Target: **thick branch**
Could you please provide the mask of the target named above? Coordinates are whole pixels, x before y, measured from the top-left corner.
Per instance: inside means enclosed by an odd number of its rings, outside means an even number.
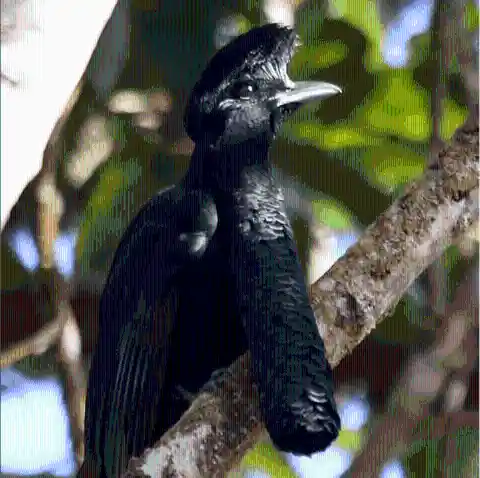
[[[450,145],[440,151],[436,167],[426,171],[422,178],[411,184],[403,194],[364,233],[358,242],[347,251],[323,277],[312,286],[312,303],[321,334],[324,339],[329,360],[334,366],[363,339],[396,305],[411,284],[429,264],[439,257],[446,248],[461,237],[478,216],[478,185],[479,175],[478,142],[478,123],[475,130],[459,129]]]
[[[462,128],[458,130],[451,144],[439,153],[438,169],[429,169],[422,178],[412,184],[398,200],[367,229],[361,239],[318,281],[312,287],[312,302],[319,329],[325,342],[327,356],[334,367],[348,353],[352,351],[395,306],[414,279],[451,244],[460,237],[478,216],[478,183],[479,179],[478,124],[475,129]],[[147,449],[141,458],[130,461],[126,476],[182,477],[222,477],[259,438],[264,431],[258,405],[258,397],[250,376],[250,358],[247,353],[236,361],[220,381],[209,384],[208,391],[201,393],[176,425],[165,434],[153,449]]]

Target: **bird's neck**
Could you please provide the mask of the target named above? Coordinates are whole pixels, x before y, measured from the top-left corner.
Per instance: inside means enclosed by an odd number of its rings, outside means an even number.
[[[237,224],[247,222],[258,237],[272,238],[277,234],[291,234],[291,226],[286,211],[283,192],[274,177],[268,155],[268,147],[260,148],[258,144],[254,147],[232,148],[222,151],[208,151],[197,149],[193,154],[190,167],[185,179],[185,184],[189,187],[200,188],[212,195],[215,200],[218,215],[222,223],[228,226],[232,221]],[[280,232],[271,225],[282,224]]]
[[[221,148],[213,148],[197,145],[193,153],[188,171],[184,179],[186,186],[204,189],[214,195],[230,195],[238,193],[250,183],[253,176],[260,177],[273,181],[271,165],[269,159],[270,141],[262,141],[258,140],[246,142]]]

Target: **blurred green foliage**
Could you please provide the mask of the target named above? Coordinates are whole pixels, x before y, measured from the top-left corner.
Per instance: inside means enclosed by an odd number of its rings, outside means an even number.
[[[313,210],[315,215],[320,222],[324,224],[328,224],[328,226],[334,229],[347,229],[353,224],[353,219],[351,215],[338,201],[331,199],[319,199],[313,201]]]
[[[449,419],[436,415],[437,416],[431,416],[422,421],[417,428],[420,438],[411,443],[404,458],[407,468],[412,474],[412,476],[424,476],[427,478],[432,478],[443,475],[448,476],[463,476],[468,469],[469,463],[473,455],[477,457],[478,464],[478,431],[471,427],[461,427],[454,430],[454,436],[444,437],[443,433],[439,433],[439,428],[446,425],[440,422]],[[443,464],[439,458],[450,440],[457,444],[457,453],[454,460],[448,464]]]
[[[293,79],[320,79],[341,85],[343,94],[318,105],[308,105],[286,122],[272,152],[274,163],[309,188],[328,198],[315,200],[313,206],[318,219],[332,228],[347,229],[354,224],[368,225],[386,208],[400,188],[423,172],[432,126],[430,103],[435,80],[429,32],[412,39],[410,60],[404,67],[393,69],[385,63],[381,52],[384,29],[380,21],[375,0],[332,0],[332,16],[327,16],[322,1],[313,0],[300,5],[297,17],[297,28],[303,43],[289,67]],[[79,238],[77,244],[77,273],[87,281],[92,270],[106,276],[116,247],[125,229],[142,204],[158,190],[178,180],[188,165],[189,149],[177,146],[188,142],[182,129],[183,110],[188,93],[208,60],[215,52],[214,33],[218,21],[230,15],[234,16],[239,33],[261,21],[260,1],[252,0],[198,2],[193,0],[162,1],[160,9],[152,0],[136,0],[130,60],[116,88],[161,89],[169,93],[172,105],[155,134],[161,139],[152,142],[152,136],[139,134],[131,116],[107,114],[111,134],[116,142],[115,152],[105,164],[101,165],[89,181],[85,201],[79,214]],[[456,70],[450,72],[441,125],[442,138],[447,140],[466,117],[465,94]],[[242,465],[257,468],[277,478],[295,476],[270,443],[260,443],[246,456]],[[402,342],[415,341],[419,324],[405,319],[405,310],[400,307],[376,332],[377,339]],[[433,439],[415,444],[406,460],[413,476],[430,476],[439,443]],[[104,105],[96,105],[92,92],[85,89],[73,114],[78,129],[91,112],[105,111]],[[14,287],[22,276],[19,264],[2,250],[2,287]],[[338,440],[338,445],[353,450],[358,450],[363,433],[344,430]],[[465,19],[470,32],[478,27],[478,7],[469,0]],[[451,251],[445,267],[453,270],[459,262]],[[73,147],[76,135],[73,130],[66,142]],[[472,441],[470,433],[464,431],[461,440]],[[447,476],[459,476],[460,468]]]
[[[241,465],[245,468],[252,468],[260,471],[272,477],[279,478],[296,478],[296,474],[291,469],[271,443],[266,441],[258,443],[251,451],[245,455]]]
[[[83,212],[80,224],[81,233],[77,245],[77,255],[81,273],[88,274],[91,269],[95,268],[95,264],[107,263],[113,261],[113,254],[120,238],[129,222],[133,219],[136,211],[136,204],[143,189],[138,188],[142,174],[142,162],[137,158],[130,158],[123,160],[118,157],[114,157],[108,162],[99,176],[99,180],[97,186],[90,197]]]

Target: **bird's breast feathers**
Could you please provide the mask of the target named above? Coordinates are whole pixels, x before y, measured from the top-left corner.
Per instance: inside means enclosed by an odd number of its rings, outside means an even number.
[[[272,178],[255,171],[250,175],[246,179],[244,188],[235,194],[235,217],[240,233],[248,239],[255,241],[265,241],[279,239],[285,237],[293,238],[293,232],[285,207],[283,191],[273,183]]]

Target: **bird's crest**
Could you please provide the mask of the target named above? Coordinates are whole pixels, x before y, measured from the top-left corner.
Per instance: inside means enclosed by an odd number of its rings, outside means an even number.
[[[286,26],[275,24],[268,24],[249,31],[239,36],[219,50],[212,58],[206,67],[201,77],[192,90],[185,115],[185,128],[190,137],[195,140],[197,134],[200,128],[202,113],[209,113],[215,106],[214,101],[219,91],[233,79],[242,75],[247,76],[261,70],[266,79],[270,77],[282,78],[289,82],[286,69],[300,41],[294,30]]]

